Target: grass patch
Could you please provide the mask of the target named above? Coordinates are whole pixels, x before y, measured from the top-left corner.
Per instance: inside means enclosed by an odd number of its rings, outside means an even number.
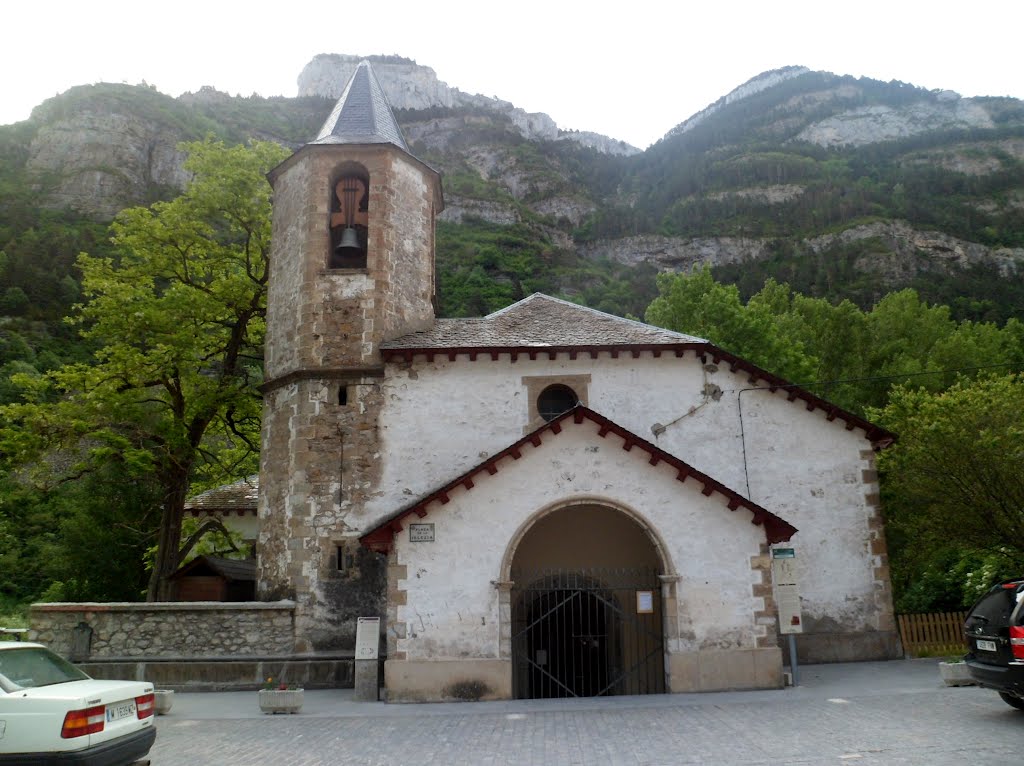
[[[0,597],[0,627],[7,628],[29,628],[29,604],[19,604],[1,599]]]

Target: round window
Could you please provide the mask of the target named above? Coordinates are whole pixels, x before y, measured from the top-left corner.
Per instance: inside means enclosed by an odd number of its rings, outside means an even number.
[[[537,403],[538,412],[545,421],[550,421],[578,404],[579,400],[575,392],[567,386],[560,384],[556,384],[547,387],[540,393]]]

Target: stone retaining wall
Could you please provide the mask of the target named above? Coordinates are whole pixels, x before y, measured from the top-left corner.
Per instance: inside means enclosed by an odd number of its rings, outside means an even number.
[[[70,659],[94,678],[147,680],[161,688],[185,691],[260,689],[268,677],[308,688],[352,688],[354,676],[352,652],[304,654],[295,652],[295,601],[264,602],[62,603],[32,604],[28,640],[37,641]]]
[[[80,662],[76,666],[95,679],[131,679],[153,683],[158,688],[184,692],[253,690],[263,688],[268,678],[308,689],[329,689],[352,688],[354,684],[354,662],[353,657],[317,655],[299,655],[291,657],[237,660],[233,658],[200,659]]]
[[[139,659],[155,660],[162,659],[287,656],[294,654],[294,601],[270,602],[55,603],[31,605],[29,640],[38,641],[76,662]]]

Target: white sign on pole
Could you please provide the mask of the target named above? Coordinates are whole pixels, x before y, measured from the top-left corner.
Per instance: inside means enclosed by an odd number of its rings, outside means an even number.
[[[799,587],[797,579],[795,554],[793,549],[772,549],[772,574],[776,597],[779,619],[779,629],[781,634],[798,634],[803,632]]]
[[[374,660],[379,658],[379,617],[359,617],[357,621],[356,643],[355,660]]]

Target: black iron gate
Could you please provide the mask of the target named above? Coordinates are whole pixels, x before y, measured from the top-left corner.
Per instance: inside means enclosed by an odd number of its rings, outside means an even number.
[[[512,570],[512,611],[513,692],[517,698],[538,698],[660,693],[665,691],[663,629],[659,578],[656,571],[648,569],[574,569]]]

